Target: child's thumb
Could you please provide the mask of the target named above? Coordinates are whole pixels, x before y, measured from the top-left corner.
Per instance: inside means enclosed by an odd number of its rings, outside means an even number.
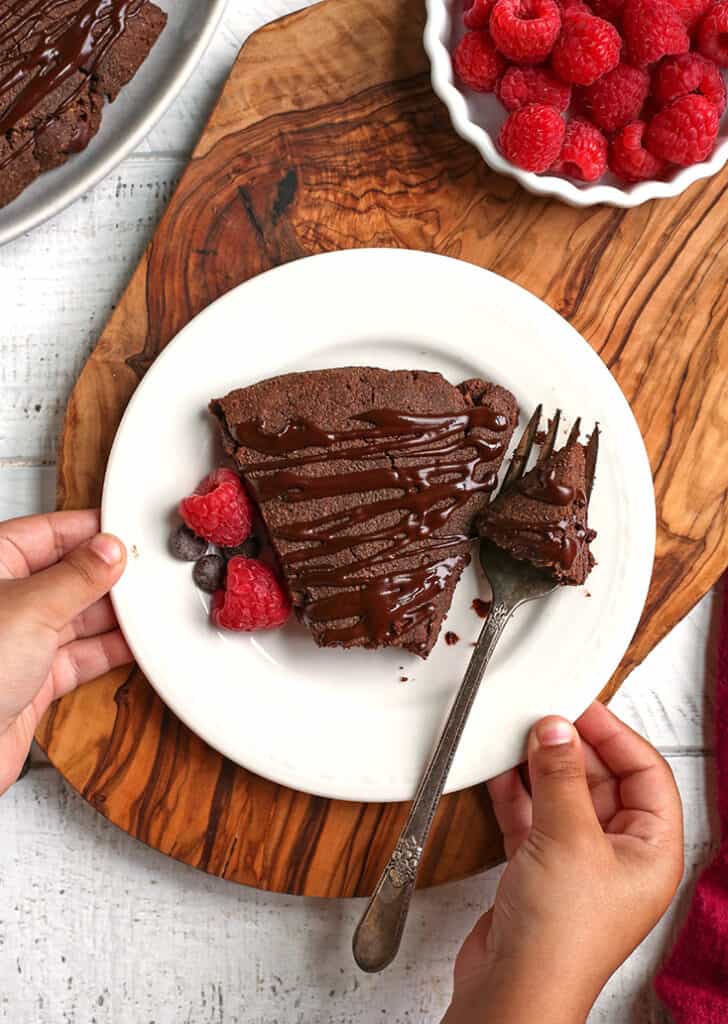
[[[552,716],[543,719],[534,726],[529,736],[528,747],[528,759],[532,798],[533,827],[550,838],[568,842],[581,828],[599,828],[587,781],[580,739],[573,725],[565,719]]]
[[[61,629],[87,608],[106,594],[121,575],[125,564],[126,554],[122,542],[112,535],[100,534],[70,552],[60,561],[48,568],[18,582],[19,600],[26,602],[35,619],[57,630]]]

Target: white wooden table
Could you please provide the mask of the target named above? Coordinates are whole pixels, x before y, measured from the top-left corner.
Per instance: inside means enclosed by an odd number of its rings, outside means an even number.
[[[0,802],[0,1020],[19,1024],[243,1024],[339,1022],[343,1024],[426,1024],[437,1021],[449,998],[452,962],[461,940],[493,896],[500,871],[417,895],[399,961],[383,976],[364,976],[353,967],[349,940],[362,905],[355,901],[322,901],[267,895],[206,876],[149,850],[111,826],[68,789],[50,766],[41,763]],[[230,0],[229,12],[196,75],[142,147],[91,193],[53,221],[0,250],[0,519],[54,507],[54,446],[69,391],[152,232],[238,49],[251,30],[301,5],[293,0]],[[661,749],[675,771],[686,809],[687,882],[713,849],[705,779],[712,779],[712,679],[705,662],[712,603],[707,597],[630,678],[613,703],[613,708]],[[591,1023],[645,1024],[666,1021],[651,992],[651,977],[685,909],[685,885],[670,914],[609,984],[590,1017]]]

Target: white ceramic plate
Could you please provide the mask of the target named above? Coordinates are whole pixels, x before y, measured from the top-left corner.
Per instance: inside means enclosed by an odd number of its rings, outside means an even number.
[[[185,723],[226,756],[262,775],[295,788],[331,797],[361,800],[401,800],[411,797],[482,625],[470,605],[483,586],[475,564],[463,573],[446,626],[462,639],[452,647],[441,638],[427,661],[395,651],[320,650],[298,623],[250,636],[217,631],[209,624],[204,600],[191,582],[191,567],[167,554],[168,533],[176,505],[219,460],[216,432],[205,410],[209,399],[281,372],[349,365],[436,369],[453,382],[480,375],[511,387],[522,408],[522,423],[539,400],[568,414],[600,422],[603,434],[590,520],[600,533],[594,549],[599,563],[584,589],[565,589],[516,613],[492,660],[449,778],[451,791],[476,783],[518,762],[529,725],[546,712],[577,716],[607,682],[630,641],[642,609],[651,572],[656,531],[650,471],[639,430],[619,387],[594,351],[563,318],[521,288],[489,272],[450,258],[398,250],[358,250],[311,257],[266,273],[225,295],[192,321],[154,363],[135,394],[122,421],[109,461],[103,500],[103,527],[122,536],[133,556],[113,596],[120,622],[140,665],[162,698]]]
[[[712,176],[722,169],[728,159],[728,115],[722,118],[715,150],[708,161],[672,171],[667,181],[653,180],[625,186],[609,171],[596,183],[584,183],[554,174],[537,174],[525,171],[506,160],[497,148],[494,141],[507,114],[495,95],[478,93],[457,82],[453,73],[451,54],[466,31],[462,18],[463,11],[467,5],[463,0],[427,0],[427,21],[424,39],[425,48],[430,58],[433,89],[447,106],[455,131],[478,149],[486,163],[497,172],[514,178],[528,191],[538,195],[551,195],[570,205],[580,207],[602,204],[620,207],[633,207],[655,198],[677,196],[696,181]]]
[[[226,0],[154,0],[168,15],[168,22],[145,62],[114,102],[105,104],[100,130],[85,150],[73,156],[62,166],[42,174],[12,202],[0,209],[0,245],[33,228],[54,215],[81,196],[105,176],[142,141],[179,93],[201,58],[225,9]]]

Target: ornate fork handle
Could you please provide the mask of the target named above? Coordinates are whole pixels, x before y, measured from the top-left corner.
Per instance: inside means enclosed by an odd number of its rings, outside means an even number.
[[[421,780],[408,817],[394,851],[382,874],[354,935],[353,951],[356,962],[364,970],[370,972],[380,971],[393,961],[399,947],[423,852],[440,798],[466,722],[485,670],[506,623],[520,601],[496,600],[484,625],[438,743]]]

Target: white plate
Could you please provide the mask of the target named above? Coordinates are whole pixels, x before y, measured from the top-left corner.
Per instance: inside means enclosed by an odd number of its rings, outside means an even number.
[[[106,175],[142,141],[179,93],[204,53],[226,6],[226,0],[154,0],[168,15],[167,24],[143,65],[113,103],[104,105],[101,127],[86,149],[59,167],[43,173],[15,199],[0,210],[0,244],[7,242],[50,218],[85,193]]]
[[[321,650],[294,621],[281,630],[246,635],[218,632],[209,624],[202,596],[191,583],[190,567],[167,554],[167,538],[176,505],[218,461],[216,432],[205,410],[209,399],[278,373],[333,366],[360,365],[438,370],[453,382],[480,375],[512,388],[526,417],[538,402],[601,423],[603,434],[590,518],[599,534],[594,550],[599,563],[583,589],[563,589],[547,600],[520,610],[507,630],[488,670],[450,776],[450,791],[477,783],[519,761],[528,727],[545,712],[577,716],[607,682],[630,641],[642,609],[651,572],[656,531],[650,470],[639,430],[619,387],[594,351],[565,320],[525,290],[487,271],[450,258],[399,250],[356,250],[317,256],[289,264],[254,279],[215,302],[189,324],[155,362],[134,395],[121,424],[110,456],[103,498],[103,527],[122,536],[133,556],[113,595],[117,614],[139,664],[164,701],[186,724],[226,756],[266,777],[304,791],[342,799],[395,801],[411,797],[482,625],[470,606],[482,583],[474,565],[463,574],[445,627],[462,638],[450,648],[441,637],[427,661],[395,651]]]

